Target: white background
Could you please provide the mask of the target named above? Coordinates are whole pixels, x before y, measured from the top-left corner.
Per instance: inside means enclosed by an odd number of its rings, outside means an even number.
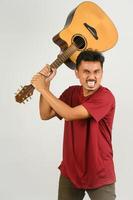
[[[39,93],[35,90],[32,100],[24,105],[16,103],[14,98],[14,94],[20,85],[29,84],[32,76],[42,68],[44,64],[53,62],[59,52],[59,47],[52,42],[52,37],[58,33],[63,28],[66,18],[70,11],[83,1],[61,0],[55,1],[49,0],[0,0],[0,93],[0,165],[0,200],[42,200],[46,199],[51,200],[57,199],[58,181],[59,174],[58,165],[60,164],[62,153],[63,127],[63,122],[55,118],[48,121],[40,121],[38,105],[39,99]],[[133,108],[132,104],[133,100],[132,88],[133,64],[132,48],[133,42],[133,28],[132,24],[133,14],[133,0],[113,0],[109,1],[105,0],[97,0],[96,3],[108,14],[115,24],[119,32],[119,40],[116,46],[104,54],[106,59],[104,66],[104,74],[103,85],[111,89],[116,98],[117,106],[113,130],[113,139],[114,159],[116,168],[117,180],[116,188],[117,194],[117,200],[132,200],[133,160],[132,151],[133,143],[132,122]],[[75,76],[73,71],[68,68],[63,64],[58,70],[58,72],[51,85],[51,90],[57,97],[70,85],[79,83]],[[85,199],[90,199],[86,194]]]

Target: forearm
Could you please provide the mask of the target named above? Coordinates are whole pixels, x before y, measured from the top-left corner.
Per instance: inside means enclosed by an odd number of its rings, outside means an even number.
[[[40,96],[39,107],[41,119],[47,119],[49,117],[52,110],[51,106],[49,104],[46,100],[41,94]]]
[[[45,98],[50,107],[52,107],[55,112],[57,113],[62,117],[67,120],[71,114],[72,108],[62,101],[60,100],[56,97],[48,90],[46,90],[44,89],[41,93],[44,98],[44,100]]]

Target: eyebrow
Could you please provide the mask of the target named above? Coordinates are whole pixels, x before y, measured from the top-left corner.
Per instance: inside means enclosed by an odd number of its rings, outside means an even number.
[[[87,69],[83,69],[83,71],[87,71],[89,72],[91,71]],[[100,69],[96,69],[93,71],[100,71]]]

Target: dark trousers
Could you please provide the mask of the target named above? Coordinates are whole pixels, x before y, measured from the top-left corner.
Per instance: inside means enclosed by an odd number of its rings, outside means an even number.
[[[115,200],[116,197],[115,192],[115,184],[112,184],[108,185],[95,189],[89,189],[85,190],[83,189],[79,189],[75,188],[69,179],[61,175],[60,174],[59,183],[58,196],[58,200],[82,200],[84,198],[85,194],[85,192],[87,192],[91,200]]]

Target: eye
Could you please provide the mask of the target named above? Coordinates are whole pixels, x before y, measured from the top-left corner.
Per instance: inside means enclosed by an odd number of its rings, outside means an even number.
[[[97,70],[93,73],[98,74],[100,73],[100,70]]]
[[[91,73],[87,70],[84,70],[84,73],[88,75],[89,74]]]

